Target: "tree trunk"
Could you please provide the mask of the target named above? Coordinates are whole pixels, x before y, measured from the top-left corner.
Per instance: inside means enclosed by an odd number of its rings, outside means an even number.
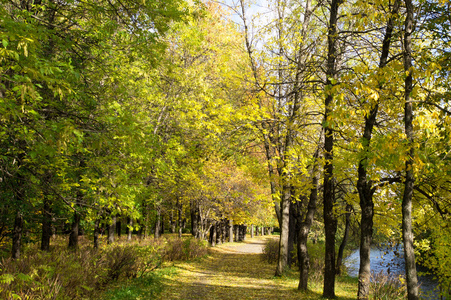
[[[154,230],[154,238],[157,239],[160,237],[160,232],[161,226],[160,221],[161,223],[161,211],[159,207],[157,207],[156,210],[156,220]]]
[[[332,113],[333,97],[332,92],[328,92],[325,101],[325,108],[324,123],[325,125],[324,154],[325,163],[324,168],[323,214],[324,218],[325,236],[325,270],[323,292],[323,298],[335,298],[335,238],[337,227],[337,221],[334,212],[334,206],[335,202],[333,190],[333,152],[334,140],[331,117]],[[337,37],[338,35],[337,23],[339,6],[342,2],[341,0],[331,0],[330,15],[328,30],[328,49],[327,58],[326,81],[326,89],[331,90],[334,84],[330,80],[336,78]]]
[[[214,247],[216,246],[217,232],[217,226],[216,221],[212,227],[211,226],[210,235],[211,235],[210,240],[211,246]]]
[[[21,254],[21,245],[23,230],[24,223],[23,216],[22,212],[19,210],[17,210],[15,218],[14,225],[12,240],[12,249],[11,253],[12,255],[12,259],[19,259]]]
[[[233,241],[233,221],[231,218],[229,221],[229,242],[232,243]]]
[[[175,233],[176,231],[176,221],[174,219],[174,211],[175,210],[171,209],[170,220],[169,219],[170,223],[170,233]]]
[[[414,176],[413,167],[415,154],[414,145],[413,114],[413,109],[411,95],[413,89],[412,66],[412,44],[411,37],[413,29],[414,15],[414,8],[411,0],[405,0],[406,12],[404,42],[404,49],[403,53],[404,59],[404,69],[407,75],[405,79],[405,133],[408,140],[408,145],[409,149],[407,154],[407,159],[405,164],[406,172],[404,192],[402,204],[402,231],[406,272],[407,290],[409,300],[415,300],[419,299],[419,295],[413,242],[412,217],[412,197],[415,177]]]
[[[291,188],[289,184],[285,183],[283,188],[282,199],[281,217],[282,223],[280,236],[279,243],[279,248],[278,261],[276,269],[275,276],[280,277],[284,273],[287,266],[288,260],[288,255],[289,247],[288,249],[289,235],[289,224],[290,216]],[[264,235],[264,227],[262,227],[262,235]]]
[[[345,230],[342,241],[340,245],[337,257],[337,261],[336,266],[337,275],[341,275],[341,267],[343,258],[344,250],[346,246],[348,239],[349,232],[350,226],[350,218],[352,209],[352,205],[348,204],[346,205],[345,222]]]
[[[312,187],[310,191],[310,195],[306,214],[303,222],[301,222],[298,237],[298,261],[300,272],[300,278],[299,282],[298,289],[306,291],[308,288],[308,277],[310,264],[307,244],[308,240],[308,236],[311,226],[313,223],[315,213],[316,213],[318,197],[318,187],[319,181],[318,166],[319,150],[317,150],[314,155],[314,162],[312,172]]]
[[[191,232],[194,237],[198,237],[198,230],[197,213],[198,215],[197,209],[197,205],[193,202],[195,201],[191,201],[190,204],[191,225]]]
[[[183,221],[182,216],[183,218],[182,213],[183,207],[179,200],[180,199],[177,199],[178,217],[178,234],[179,238],[182,238]]]
[[[296,243],[298,230],[297,232],[297,229],[296,231],[297,223],[296,217],[294,212],[295,210],[293,206],[298,204],[290,200],[290,204],[289,225],[288,248],[287,265],[290,268],[293,263],[293,258],[294,244]]]
[[[222,234],[222,221],[218,221],[218,223],[217,221],[215,225],[216,231],[216,244],[221,244],[222,242],[221,236]]]
[[[369,288],[371,272],[370,265],[370,249],[372,241],[374,208],[373,196],[375,189],[371,186],[372,182],[367,179],[367,159],[370,148],[373,130],[378,112],[378,102],[371,109],[368,115],[365,116],[365,125],[363,135],[363,154],[358,167],[358,175],[357,188],[359,193],[360,207],[362,212],[361,217],[360,252],[360,261],[358,291],[358,299],[368,299],[369,295]],[[386,65],[388,59],[394,25],[394,16],[398,13],[400,1],[396,0],[391,13],[392,17],[389,18],[383,41],[381,54],[379,64],[379,69],[383,69]]]
[[[116,227],[116,233],[119,239],[121,237],[122,225],[121,219],[119,215],[117,218]]]
[[[107,243],[110,244],[114,243],[114,237],[116,225],[116,216],[112,216],[111,218],[111,222],[108,226],[108,238]],[[147,235],[146,232],[145,235]]]
[[[98,217],[95,221],[94,226],[94,234],[93,243],[94,249],[98,249],[99,247],[99,238],[100,226],[99,228],[100,223],[100,219]]]
[[[42,227],[41,246],[41,250],[44,251],[49,251],[50,249],[50,239],[52,235],[52,213],[50,200],[48,197],[48,195],[44,195],[43,212]]]
[[[250,232],[251,238],[254,238],[254,225],[251,225]]]
[[[80,218],[81,220],[80,214],[76,211],[74,211],[73,221],[71,227],[69,238],[68,248],[75,249],[79,248],[78,247],[78,238],[79,234]]]
[[[131,217],[127,217],[127,224],[126,231],[127,239],[129,242],[132,238],[133,228],[133,219]]]

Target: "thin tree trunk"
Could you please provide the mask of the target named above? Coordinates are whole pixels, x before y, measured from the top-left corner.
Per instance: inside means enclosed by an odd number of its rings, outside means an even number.
[[[98,249],[99,247],[99,238],[100,226],[99,228],[100,223],[100,219],[98,217],[95,221],[94,226],[94,234],[93,243],[94,249]]]
[[[215,225],[216,231],[215,229],[216,233],[216,244],[221,244],[222,242],[221,238],[222,232],[222,228],[221,221],[217,221]]]
[[[120,215],[117,217],[116,228],[116,233],[119,239],[121,236],[122,228],[122,224],[121,220]]]
[[[178,217],[178,235],[180,239],[182,236],[183,223],[182,214],[183,207],[179,200],[180,199],[177,199]]]
[[[216,221],[213,226],[211,228],[210,232],[211,236],[210,240],[211,240],[210,242],[212,247],[215,247],[216,246],[217,232],[217,228],[216,228],[217,226]]]
[[[345,222],[345,230],[342,241],[340,245],[337,257],[337,261],[336,266],[337,275],[341,275],[341,269],[344,252],[344,250],[347,244],[350,226],[350,218],[352,209],[352,205],[348,204],[346,205]]]
[[[227,219],[223,219],[222,222],[222,243],[226,243],[227,237]]]
[[[231,218],[229,221],[229,242],[232,243],[233,241],[233,221]]]
[[[80,214],[76,211],[74,211],[73,221],[71,227],[71,231],[69,237],[69,239],[68,248],[75,249],[79,248],[78,247],[78,238],[79,234],[80,218],[81,220]]]
[[[160,232],[161,226],[160,221],[161,223],[161,211],[159,207],[157,207],[156,210],[156,219],[154,231],[154,238],[157,239],[160,237]]]
[[[52,215],[50,199],[49,200],[48,195],[44,195],[43,206],[42,232],[41,241],[41,250],[44,251],[49,251],[50,249],[50,239],[52,235]]]
[[[298,231],[296,231],[297,223],[296,216],[295,218],[294,211],[294,207],[292,207],[298,203],[291,201],[290,200],[290,205],[289,226],[288,247],[287,265],[289,269],[293,263],[293,255],[294,245],[297,239],[297,237]]]
[[[324,229],[326,237],[326,242],[324,275],[323,298],[335,298],[335,235],[337,231],[337,219],[334,213],[334,206],[335,202],[333,188],[334,169],[333,160],[334,134],[331,121],[333,100],[333,95],[330,90],[325,98],[324,129],[325,134],[324,141],[324,190],[323,194],[324,200],[323,212],[324,218]],[[333,85],[331,80],[336,78],[337,39],[338,33],[337,23],[338,21],[338,9],[342,1],[340,0],[332,0],[330,6],[330,11],[329,24],[327,36],[328,49],[327,56],[326,83],[326,89],[332,89]]]
[[[129,242],[132,238],[133,226],[133,219],[131,217],[127,217],[127,224],[126,231],[127,239]]]
[[[190,205],[191,223],[191,232],[194,237],[198,237],[198,231],[197,212],[197,207],[193,200],[192,202],[191,200]]]
[[[111,222],[108,226],[108,238],[107,243],[110,244],[114,243],[114,239],[116,224],[116,217],[115,215],[111,217]],[[146,232],[145,235],[147,236]]]
[[[298,289],[306,291],[308,288],[308,277],[310,265],[308,249],[307,244],[308,240],[308,236],[311,226],[313,223],[315,213],[317,208],[319,176],[318,171],[318,166],[319,150],[317,150],[314,155],[314,161],[312,173],[312,187],[310,191],[310,195],[307,210],[304,221],[300,223],[300,228],[298,238],[298,261],[300,272],[300,278],[299,282]]]
[[[372,182],[367,180],[367,159],[372,137],[372,134],[378,112],[378,102],[371,109],[368,115],[365,116],[365,126],[363,136],[363,156],[359,163],[358,170],[358,175],[357,188],[359,193],[360,205],[362,213],[361,218],[360,251],[360,261],[358,291],[358,299],[368,299],[369,295],[369,288],[371,271],[370,266],[370,257],[373,229],[374,206],[373,197],[375,190],[372,186]],[[379,64],[379,68],[382,69],[386,66],[388,59],[394,25],[394,15],[399,11],[399,0],[396,0],[391,12],[392,16],[389,18],[382,46],[382,50]]]
[[[278,261],[276,269],[275,276],[279,277],[283,275],[287,266],[288,260],[288,255],[289,247],[288,249],[289,235],[289,224],[290,214],[291,188],[288,183],[285,183],[283,189],[282,197],[282,201],[281,216],[282,224],[279,242],[279,248]],[[262,235],[264,235],[264,227],[262,227]]]
[[[23,216],[22,212],[19,210],[17,210],[15,218],[14,225],[12,240],[12,249],[11,253],[12,255],[12,259],[19,259],[21,254],[21,245],[23,230],[24,223]]]
[[[414,177],[413,168],[415,152],[414,149],[413,110],[411,95],[413,89],[412,66],[412,44],[411,37],[413,29],[414,15],[414,8],[411,0],[405,0],[406,12],[404,42],[404,69],[407,74],[405,81],[405,133],[408,140],[408,145],[409,149],[407,154],[407,159],[405,164],[406,170],[405,186],[402,204],[402,231],[406,272],[407,290],[409,300],[415,300],[419,299],[419,293],[415,261],[415,257],[413,243],[412,216],[412,198],[415,178]]]
[[[251,225],[250,231],[251,237],[252,238],[254,238],[254,225]]]
[[[170,220],[170,233],[175,233],[176,229],[176,221],[174,219],[174,211],[175,210],[171,209]]]

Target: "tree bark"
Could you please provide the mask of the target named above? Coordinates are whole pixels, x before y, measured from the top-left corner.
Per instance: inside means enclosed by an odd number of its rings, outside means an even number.
[[[93,245],[94,249],[98,249],[99,247],[99,238],[100,226],[99,228],[100,223],[100,219],[98,217],[95,221],[94,226],[94,232]]]
[[[233,239],[233,221],[231,218],[229,221],[229,241],[231,244],[234,240]]]
[[[182,216],[183,218],[182,213],[183,208],[182,204],[178,198],[177,200],[178,218],[178,234],[179,238],[182,238],[183,221]]]
[[[115,215],[111,217],[111,222],[108,226],[108,238],[107,243],[110,244],[114,243],[114,239],[116,224],[116,217]],[[147,236],[146,232],[145,235]]]
[[[116,233],[118,238],[122,237],[121,236],[122,228],[122,224],[120,214],[117,218],[116,227]]]
[[[210,233],[210,243],[212,247],[215,247],[216,246],[217,232],[217,228],[216,228],[217,226],[216,221],[212,227],[211,226]]]
[[[290,200],[290,209],[289,226],[288,247],[287,265],[290,269],[293,263],[293,256],[294,244],[295,244],[298,237],[298,231],[296,230],[297,224],[296,216],[294,214],[295,208],[294,210],[294,205],[298,204]]]
[[[127,217],[127,224],[126,231],[127,239],[129,242],[132,238],[133,226],[133,219],[131,217]]]
[[[75,249],[79,248],[78,247],[78,238],[79,234],[80,218],[81,220],[80,214],[76,211],[74,211],[73,221],[71,227],[71,231],[69,237],[69,239],[68,248]]]
[[[190,204],[191,223],[191,232],[194,237],[198,237],[198,230],[197,211],[197,205],[193,202],[195,201],[191,201]]]
[[[412,45],[411,36],[413,31],[414,13],[414,8],[411,0],[405,0],[406,12],[403,56],[404,60],[404,69],[407,75],[405,79],[405,132],[408,142],[408,146],[407,159],[405,163],[406,173],[404,192],[402,204],[402,231],[406,272],[407,290],[409,300],[415,300],[419,299],[419,291],[416,270],[414,248],[413,244],[412,215],[412,199],[414,184],[414,175],[413,168],[415,152],[414,147],[413,112],[411,94],[413,89],[412,64]]]
[[[352,205],[348,204],[346,205],[345,222],[345,230],[342,241],[340,245],[337,257],[337,261],[336,266],[337,275],[341,275],[341,269],[344,252],[344,250],[347,244],[349,234],[350,224],[350,218],[352,209]]]
[[[324,174],[323,211],[325,230],[325,270],[323,292],[323,298],[335,298],[335,277],[336,273],[335,266],[335,238],[337,227],[337,221],[334,212],[334,206],[335,202],[333,190],[333,155],[334,139],[332,125],[333,120],[331,119],[333,102],[333,94],[329,90],[325,99],[325,111],[324,120],[325,124],[324,159],[325,157]],[[326,89],[332,89],[333,85],[331,79],[336,79],[337,35],[338,37],[338,30],[337,26],[339,5],[341,4],[341,0],[331,0],[330,15],[328,30],[328,49],[327,58],[326,81]]]
[[[251,238],[254,238],[254,225],[251,225],[250,232]]]
[[[174,211],[175,210],[171,209],[170,220],[169,219],[170,225],[170,230],[169,228],[170,233],[175,233],[176,231],[176,221],[174,219]]]
[[[11,253],[12,255],[12,259],[19,259],[21,254],[21,245],[23,230],[24,223],[23,216],[22,212],[19,210],[17,210],[15,218],[14,225],[12,240],[12,249]]]
[[[52,234],[52,213],[50,200],[48,197],[48,195],[44,195],[43,206],[42,227],[41,246],[41,250],[44,251],[49,251],[50,249],[50,241]]]
[[[157,239],[160,237],[160,232],[161,226],[160,221],[161,223],[161,210],[158,206],[156,209],[156,219],[154,231],[154,238]]]
[[[306,214],[304,220],[300,225],[300,229],[298,235],[298,261],[300,272],[300,278],[299,282],[298,289],[306,291],[308,288],[308,277],[310,264],[307,244],[309,231],[313,222],[315,213],[317,208],[319,176],[318,171],[318,165],[319,151],[318,149],[314,155],[314,163],[312,173],[312,187],[310,191],[310,195]]]
[[[283,275],[287,266],[288,262],[288,255],[289,247],[288,249],[289,237],[289,226],[290,212],[291,192],[291,188],[289,184],[285,182],[283,189],[282,196],[281,219],[282,223],[280,236],[279,243],[279,248],[278,261],[275,273],[275,276],[279,277]],[[262,235],[264,235],[264,230],[262,226]]]

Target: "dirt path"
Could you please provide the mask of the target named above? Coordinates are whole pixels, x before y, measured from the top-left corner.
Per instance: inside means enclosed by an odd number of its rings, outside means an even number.
[[[259,237],[240,243],[234,243],[221,245],[212,249],[208,258],[189,263],[178,263],[174,265],[179,269],[177,277],[166,279],[164,290],[159,299],[249,299],[296,299],[300,296],[296,289],[296,282],[292,279],[274,279],[274,266],[263,262],[261,257],[262,249],[265,239],[271,237]]]

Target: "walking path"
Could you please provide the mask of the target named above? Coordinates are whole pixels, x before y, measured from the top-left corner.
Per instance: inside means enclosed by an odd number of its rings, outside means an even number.
[[[274,278],[275,266],[262,261],[261,253],[265,240],[270,236],[253,238],[241,243],[227,243],[211,249],[209,257],[193,262],[187,263],[181,262],[174,265],[179,269],[176,277],[167,278],[163,291],[159,298],[164,300],[175,299],[187,300],[192,299],[223,299],[227,300],[248,299],[318,299],[318,295],[314,293],[310,295],[300,294],[297,290],[297,280],[284,278],[280,279]]]

